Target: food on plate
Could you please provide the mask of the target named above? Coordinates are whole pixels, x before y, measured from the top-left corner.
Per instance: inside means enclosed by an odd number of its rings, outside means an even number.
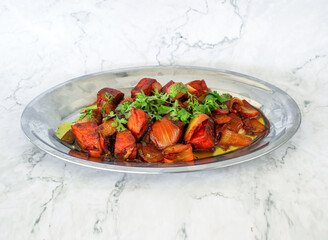
[[[163,86],[154,78],[142,78],[131,92],[131,96],[124,97],[124,93],[116,89],[106,87],[98,91],[96,104],[89,107],[82,111],[80,116],[67,132],[61,135],[61,141],[81,153],[74,156],[85,155],[94,158],[100,158],[107,161],[137,161],[151,164],[162,163],[190,162],[198,158],[198,153],[203,151],[215,153],[218,148],[226,150],[249,146],[255,141],[258,136],[262,135],[268,130],[266,125],[263,121],[263,115],[246,100],[233,97],[229,94],[221,94],[209,88],[204,80],[194,80],[186,84],[171,80]]]

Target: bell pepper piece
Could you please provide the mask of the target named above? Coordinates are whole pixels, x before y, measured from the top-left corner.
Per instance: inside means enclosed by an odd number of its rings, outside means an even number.
[[[212,119],[208,119],[210,120],[205,121],[202,123],[202,127],[196,132],[195,132],[190,141],[190,142],[195,148],[200,149],[210,149],[215,147],[215,143],[214,134],[215,136],[214,127],[214,123]]]
[[[191,119],[185,133],[184,137],[184,141],[187,143],[189,143],[190,140],[194,133],[198,131],[202,126],[202,123],[210,118],[209,117],[209,116],[205,114],[197,114],[199,115],[195,118]]]

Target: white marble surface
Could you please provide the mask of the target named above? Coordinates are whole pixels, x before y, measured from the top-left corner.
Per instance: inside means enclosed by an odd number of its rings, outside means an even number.
[[[328,129],[327,125],[328,113],[328,4],[327,0],[229,1],[177,1],[173,0],[151,1],[128,1],[124,0],[108,1],[63,1],[57,0],[31,1],[16,0],[0,2],[0,125],[0,239],[326,239],[328,235]],[[257,77],[276,85],[289,93],[300,106],[303,116],[301,128],[290,141],[269,155],[241,165],[216,170],[185,174],[157,175],[138,175],[104,172],[65,163],[44,153],[29,142],[20,129],[20,115],[28,102],[47,89],[74,77],[94,72],[122,67],[158,64],[173,64],[215,67],[240,72]]]

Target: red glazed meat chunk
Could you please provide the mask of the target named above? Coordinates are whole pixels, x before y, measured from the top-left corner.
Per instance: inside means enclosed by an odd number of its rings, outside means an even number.
[[[73,133],[77,142],[81,149],[85,150],[92,154],[89,155],[99,155],[99,157],[102,152],[102,150],[99,135],[97,129],[98,125],[94,120],[93,122],[77,123],[71,127]]]
[[[175,84],[175,82],[171,80],[169,82],[162,87],[162,92],[165,93],[169,93],[169,90],[168,90],[171,86]]]
[[[184,87],[184,85],[180,82],[175,82],[171,80],[170,82],[165,85],[162,89],[162,92],[165,93],[169,94],[173,91],[171,90],[178,87],[178,89],[183,89]],[[173,99],[173,101],[178,99],[182,97],[186,94],[186,90],[185,92],[181,91],[180,91],[173,97],[172,101]]]
[[[141,93],[141,89],[145,94],[146,96],[150,96],[155,89],[158,89],[159,93],[162,89],[162,88],[161,84],[155,79],[151,78],[144,78],[139,81],[139,83],[132,89],[131,93],[131,97],[134,98],[135,98],[138,93]]]
[[[130,131],[126,130],[125,131],[119,132],[117,132],[116,136],[115,145],[114,156],[119,159],[135,159],[137,156],[137,148],[136,141],[134,137]]]
[[[109,88],[102,88],[97,94],[97,107],[101,109],[104,107],[104,109],[107,114],[111,111],[114,110],[124,97],[124,94],[120,91],[115,89]]]
[[[103,152],[107,154],[108,153],[110,153],[110,141],[109,136],[104,137],[102,134],[99,134],[100,142]]]
[[[195,80],[186,84],[187,87],[189,92],[190,93],[197,96],[198,97],[200,97],[206,94],[208,90],[209,91],[210,91],[206,84],[204,80]]]
[[[132,108],[131,113],[131,115],[128,120],[127,126],[128,128],[132,133],[136,139],[138,141],[144,134],[147,130],[149,124],[148,115],[148,114],[141,110],[140,109]]]

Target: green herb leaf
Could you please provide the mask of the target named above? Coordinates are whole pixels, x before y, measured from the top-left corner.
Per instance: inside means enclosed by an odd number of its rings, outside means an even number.
[[[187,123],[189,122],[189,120],[191,117],[192,116],[189,112],[182,108],[183,109],[180,109],[177,113],[178,117],[182,122]]]
[[[168,114],[171,110],[172,112],[172,107],[168,107],[168,106],[161,105],[158,109],[158,114]]]
[[[231,99],[230,95],[228,94],[223,94],[221,95],[215,91],[211,92],[207,92],[207,96],[212,96],[216,98],[220,103],[222,103]]]
[[[172,87],[169,94],[170,98],[173,99],[177,96],[178,93],[184,93],[184,94],[188,93],[188,88],[182,83],[175,83]]]
[[[105,98],[108,102],[109,105],[113,100],[115,98],[110,94],[107,92],[104,94],[103,93],[103,98]]]
[[[116,117],[115,121],[112,123],[112,127],[118,127],[116,128],[118,132],[119,131],[123,131],[127,129],[124,125],[125,124],[128,122],[126,119],[122,118],[121,119],[117,117]]]
[[[117,116],[112,110],[107,116],[103,118],[103,121],[107,121],[109,119]]]
[[[97,109],[89,109],[87,110],[83,113],[82,114],[80,117],[80,121],[81,120],[86,117],[88,119],[92,119],[90,118],[94,117],[93,111]]]

